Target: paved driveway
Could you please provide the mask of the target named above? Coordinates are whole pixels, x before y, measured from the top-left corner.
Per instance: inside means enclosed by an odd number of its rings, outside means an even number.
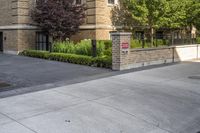
[[[114,76],[61,87],[43,91],[1,99],[0,102],[0,133],[197,133],[200,129],[200,63],[196,62],[187,62],[185,63],[159,68]]]
[[[72,84],[70,83],[80,82],[89,79],[94,79],[98,77],[100,77],[110,72],[111,72],[111,70],[98,68],[94,68],[85,66],[71,64],[45,60],[33,58],[18,56],[3,54],[0,53],[0,83],[9,84],[12,86],[2,88],[0,84],[0,97],[17,94],[20,93],[24,93],[28,91],[32,91],[37,89],[39,90],[41,89],[53,87],[66,84]],[[4,92],[7,90],[13,90],[11,89],[15,89],[14,91]],[[31,88],[26,88],[28,87],[33,87]],[[17,91],[15,90],[18,89]]]

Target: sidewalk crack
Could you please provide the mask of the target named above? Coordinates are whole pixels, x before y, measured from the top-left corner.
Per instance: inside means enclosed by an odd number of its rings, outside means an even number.
[[[6,117],[10,119],[24,127],[29,130],[35,133],[39,133],[29,127],[23,124],[9,116],[1,112],[0,113],[1,114]]]
[[[158,128],[165,131],[169,133],[175,133],[171,131],[163,128],[159,126],[159,122],[158,124],[155,124],[144,119],[138,117],[134,114],[132,114],[130,113],[119,109],[105,104],[97,102],[98,101],[91,101],[93,102],[101,105],[106,106],[120,112],[124,114],[129,115],[136,118],[137,119],[142,121],[148,124],[153,126],[154,127]]]

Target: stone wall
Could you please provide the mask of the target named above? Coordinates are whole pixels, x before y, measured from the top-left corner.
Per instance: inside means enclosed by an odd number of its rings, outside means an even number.
[[[80,27],[80,32],[78,33],[74,36],[71,38],[74,39],[75,37],[75,40],[88,39],[88,38],[92,39],[101,40],[109,40],[110,38],[110,31],[112,31],[115,29],[112,27],[111,18],[111,11],[113,7],[112,5],[108,5],[107,2],[107,0],[86,0],[87,11],[86,12],[86,19],[85,23],[81,26]],[[85,33],[89,33],[90,34],[85,34]]]
[[[77,42],[84,39],[92,39],[96,37],[96,31],[94,30],[88,30],[84,29],[86,30],[81,30],[76,34],[71,37],[71,40],[75,41],[76,42]]]
[[[3,39],[4,37],[3,44],[4,52],[7,53],[13,54],[17,54],[18,49],[17,47],[18,41],[17,37],[18,39],[18,34],[17,32],[19,31],[15,30],[7,30],[3,32]]]
[[[31,9],[34,4],[34,0],[1,0],[0,9],[0,26],[6,26],[18,24],[31,24],[34,22],[31,20],[30,13]]]
[[[17,37],[18,41],[18,51],[20,52],[27,49],[35,49],[36,45],[35,46],[36,42],[36,31],[34,30],[18,30],[18,39]]]
[[[174,59],[173,55],[174,49],[172,48],[158,48],[156,49],[131,49],[130,51],[129,58],[128,63],[129,61],[129,66],[127,67],[132,68],[134,68],[146,66],[150,65],[161,64],[173,62],[173,57]]]
[[[3,48],[4,53],[16,54],[21,51],[27,49],[34,48],[35,42],[35,34],[37,27],[32,26],[33,22],[30,16],[32,7],[33,7],[35,0],[1,0],[0,9],[0,32],[4,33],[3,34]]]
[[[114,33],[112,34],[113,46],[113,58],[113,70],[122,70],[147,66],[154,65],[170,63],[184,61],[196,59],[200,59],[200,45],[187,45],[175,46],[167,47],[155,48],[135,49],[130,49],[130,37],[132,35],[129,33]],[[123,44],[128,44],[129,46],[129,47],[123,47]]]
[[[0,26],[9,25],[11,25],[13,20],[12,19],[12,3],[11,5],[12,1],[13,0],[1,0],[0,3],[1,1],[0,6]]]
[[[108,25],[112,25],[111,20],[111,11],[113,7],[112,5],[108,5],[108,1],[106,0],[96,0],[96,22],[97,26],[99,24]]]
[[[139,49],[132,49],[130,50],[129,59],[129,64],[128,68],[134,68],[146,66],[153,65],[163,64],[177,62],[191,60],[200,58],[200,46],[198,45],[184,45],[180,46],[175,46],[160,48]]]
[[[30,25],[28,24],[33,24],[33,22],[31,18],[31,11],[34,5],[34,0],[12,0],[12,5],[13,15],[12,13],[13,19],[13,24],[25,24]]]
[[[37,31],[31,30],[7,30],[3,32],[4,44],[3,43],[4,47],[4,53],[15,54],[17,54],[22,51],[26,49],[31,49],[35,48],[36,32]]]

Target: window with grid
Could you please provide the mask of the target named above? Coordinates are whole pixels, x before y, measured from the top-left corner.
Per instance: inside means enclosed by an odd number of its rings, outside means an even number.
[[[43,32],[36,32],[36,50],[44,50],[48,51],[49,49],[49,45],[48,41],[49,39],[48,35]]]

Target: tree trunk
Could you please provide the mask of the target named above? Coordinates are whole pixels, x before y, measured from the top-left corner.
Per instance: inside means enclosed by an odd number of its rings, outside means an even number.
[[[189,34],[190,38],[190,44],[194,43],[193,42],[192,34],[192,30],[193,28],[191,24],[190,25],[190,36]]]
[[[142,37],[142,48],[145,48],[145,36],[143,32]]]
[[[171,34],[171,45],[174,45],[174,31],[172,29]]]
[[[150,40],[151,38],[150,43],[150,47],[154,47],[153,46],[154,37],[153,39],[154,30],[152,26],[150,28]]]

